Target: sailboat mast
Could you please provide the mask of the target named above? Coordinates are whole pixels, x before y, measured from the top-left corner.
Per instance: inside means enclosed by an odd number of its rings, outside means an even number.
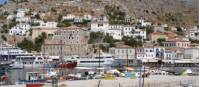
[[[100,72],[100,44],[99,46],[99,74]]]

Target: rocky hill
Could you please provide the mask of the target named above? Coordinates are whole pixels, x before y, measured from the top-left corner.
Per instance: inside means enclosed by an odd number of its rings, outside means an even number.
[[[55,15],[54,17],[58,17],[58,14],[62,14],[64,15],[68,13],[75,13],[80,15],[85,12],[90,13],[101,13],[101,15],[104,11],[104,6],[107,5],[116,5],[120,7],[124,11],[132,17],[135,18],[141,18],[146,19],[155,23],[166,23],[170,25],[178,26],[182,26],[189,27],[194,26],[198,24],[198,4],[199,0],[28,0],[28,2],[18,3],[18,8],[28,8],[34,11],[46,13],[50,11],[52,12],[48,14],[50,14]],[[5,9],[10,10],[16,9],[16,2],[11,2],[6,5],[0,8],[0,11],[3,11]],[[55,20],[57,18],[54,18],[50,15],[51,17],[47,17],[47,18],[51,18],[51,20]],[[14,1],[16,0],[11,0]]]
[[[121,5],[125,10],[126,8],[127,13],[134,17],[138,18],[142,18],[147,19],[153,21],[157,23],[167,23],[171,25],[179,26],[179,25],[187,27],[190,27],[198,24],[198,1],[200,0],[114,0],[117,4]]]

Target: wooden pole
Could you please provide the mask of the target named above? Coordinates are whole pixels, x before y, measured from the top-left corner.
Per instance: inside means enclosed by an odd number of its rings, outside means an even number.
[[[145,67],[143,63],[144,68],[143,73],[143,82],[142,87],[144,87],[144,83],[145,79],[144,81],[145,73]]]

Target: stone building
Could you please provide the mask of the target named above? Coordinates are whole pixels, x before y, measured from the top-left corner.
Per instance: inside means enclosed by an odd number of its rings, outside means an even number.
[[[42,48],[42,51],[51,55],[52,56],[59,56],[64,55],[62,56],[73,55],[83,55],[87,53],[87,49],[88,47],[87,43],[89,39],[89,32],[86,30],[75,26],[71,26],[71,27],[60,29],[55,32],[54,31],[54,36],[50,39],[46,40],[45,43]]]

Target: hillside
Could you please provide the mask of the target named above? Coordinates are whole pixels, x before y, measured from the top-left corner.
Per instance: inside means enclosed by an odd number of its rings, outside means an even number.
[[[56,20],[59,14],[66,15],[64,14],[70,13],[74,13],[80,15],[84,13],[101,14],[105,11],[103,11],[105,5],[116,5],[120,7],[124,11],[132,17],[135,18],[143,18],[158,24],[161,23],[166,23],[170,25],[179,26],[191,27],[197,25],[198,23],[198,0],[28,0],[28,2],[19,3],[18,6],[20,8],[28,8],[32,10],[32,11],[36,11],[41,13],[52,12],[47,15],[46,20]],[[4,5],[6,6],[1,7],[0,11],[4,10],[5,9],[11,10],[16,9],[16,2],[9,2],[11,3]],[[53,15],[54,17],[51,16]]]
[[[186,27],[190,27],[198,24],[198,0],[117,0],[116,3],[123,7],[129,14],[137,18],[143,18],[159,23],[168,23],[168,24],[177,26],[181,25]]]

